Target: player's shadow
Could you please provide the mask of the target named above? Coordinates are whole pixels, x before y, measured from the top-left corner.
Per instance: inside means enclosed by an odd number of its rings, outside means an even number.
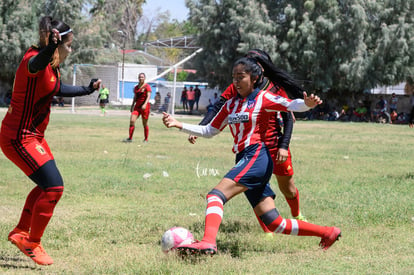
[[[249,250],[244,240],[237,237],[244,233],[252,232],[251,224],[238,221],[233,221],[229,220],[231,221],[226,221],[221,224],[219,230],[219,235],[227,235],[227,237],[218,237],[217,242],[217,246],[219,249],[219,253],[226,253],[230,254],[233,258],[238,258],[242,256],[243,252]],[[198,222],[189,227],[192,233],[197,232],[197,235],[202,235],[204,231],[204,222]]]
[[[22,270],[22,269],[31,270],[37,270],[37,268],[35,264],[22,257],[14,256],[4,256],[0,255],[0,267],[5,268],[9,270],[17,269]]]

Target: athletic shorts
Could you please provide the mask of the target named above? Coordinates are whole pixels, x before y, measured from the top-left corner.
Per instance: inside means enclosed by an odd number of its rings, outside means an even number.
[[[290,150],[288,148],[288,157],[284,163],[278,164],[276,162],[276,158],[278,150],[278,148],[273,149],[269,150],[273,161],[273,174],[277,175],[278,176],[293,176],[294,173],[292,165],[292,162]]]
[[[139,117],[141,114],[142,116],[142,118],[147,120],[149,118],[150,112],[150,107],[151,107],[149,103],[148,102],[146,109],[144,110],[141,109],[141,106],[136,106],[136,104],[132,113],[132,115],[137,115]]]
[[[243,151],[236,155],[236,165],[223,177],[231,179],[240,184],[248,188],[245,194],[253,208],[264,198],[270,196],[274,198],[275,194],[270,187],[269,182],[272,174],[273,164],[268,150],[263,143],[248,146]]]
[[[36,171],[47,162],[54,159],[53,155],[45,139],[37,137],[31,137],[19,140],[14,140],[6,137],[0,134],[0,146],[5,156],[13,162],[17,166],[28,176],[32,174]]]

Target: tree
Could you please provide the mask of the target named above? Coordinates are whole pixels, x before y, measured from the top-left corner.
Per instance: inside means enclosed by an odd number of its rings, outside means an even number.
[[[280,0],[259,0],[255,1],[243,0],[239,1],[233,0],[222,1],[216,0],[187,0],[186,3],[190,10],[190,21],[198,29],[198,43],[205,49],[196,59],[199,71],[208,76],[209,84],[223,87],[230,83],[230,70],[234,60],[251,48],[262,48],[270,54],[275,64],[291,73],[300,80],[307,90],[329,91],[333,93],[345,94],[362,91],[380,85],[396,84],[413,75],[414,65],[414,30],[413,19],[414,5],[413,1],[313,0],[296,0],[292,1]]]
[[[187,0],[186,3],[190,10],[190,21],[198,30],[198,44],[203,47],[203,51],[195,57],[195,64],[197,64],[197,74],[202,76],[208,80],[211,86],[218,86],[222,87],[227,86],[231,79],[231,64],[249,48],[256,42],[272,47],[274,42],[272,21],[270,22],[266,8],[260,1],[248,0],[231,0],[221,1],[205,0],[195,1]]]

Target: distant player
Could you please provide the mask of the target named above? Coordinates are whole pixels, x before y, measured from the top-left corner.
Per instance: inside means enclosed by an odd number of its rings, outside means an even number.
[[[99,100],[99,103],[101,111],[101,115],[105,116],[106,115],[106,111],[105,109],[106,105],[109,101],[109,89],[102,85],[102,87],[99,91],[98,97],[97,99],[97,103]]]
[[[148,142],[149,130],[148,121],[150,113],[150,105],[149,101],[151,97],[151,88],[149,84],[145,83],[145,79],[146,77],[144,73],[138,73],[138,79],[139,83],[134,87],[134,96],[132,104],[130,109],[131,113],[129,131],[129,137],[123,141],[126,142],[132,142],[133,135],[135,130],[135,123],[137,119],[141,114],[142,117],[142,122],[144,130],[144,142]]]

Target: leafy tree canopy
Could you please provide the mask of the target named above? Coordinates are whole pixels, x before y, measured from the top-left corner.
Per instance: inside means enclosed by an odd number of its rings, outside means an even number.
[[[190,22],[198,29],[198,43],[205,49],[196,59],[198,71],[214,86],[226,87],[231,81],[231,67],[235,59],[245,54],[248,49],[259,48],[266,50],[271,56],[275,64],[293,74],[304,86],[307,90],[332,91],[339,93],[359,92],[376,86],[393,84],[403,81],[414,74],[414,27],[413,23],[414,1],[377,1],[355,0],[344,1],[336,0],[296,0],[292,1],[278,0],[187,0],[186,3],[190,10]]]

